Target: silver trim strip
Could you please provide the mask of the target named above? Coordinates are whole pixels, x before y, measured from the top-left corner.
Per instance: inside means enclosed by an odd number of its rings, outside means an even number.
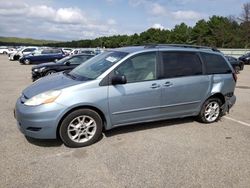
[[[186,105],[198,103],[201,101],[195,101],[191,102],[181,103],[168,105],[160,106],[149,107],[145,108],[135,109],[125,111],[121,111],[112,113],[112,115],[116,115],[120,114],[129,113],[140,111],[144,111],[149,110],[160,108],[165,108],[177,106],[184,105]]]

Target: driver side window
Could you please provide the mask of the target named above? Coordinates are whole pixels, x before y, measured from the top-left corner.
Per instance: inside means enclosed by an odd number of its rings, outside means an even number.
[[[80,64],[81,60],[79,57],[74,57],[69,60],[70,64]]]
[[[145,81],[152,80],[156,79],[156,53],[154,52],[149,52],[147,53],[143,53],[130,58],[124,62],[115,70],[115,74],[118,75],[122,75],[126,76],[127,82],[130,83]]]

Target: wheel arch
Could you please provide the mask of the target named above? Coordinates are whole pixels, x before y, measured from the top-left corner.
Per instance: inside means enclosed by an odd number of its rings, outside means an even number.
[[[57,138],[60,138],[59,134],[59,130],[63,120],[64,120],[66,116],[70,114],[70,113],[79,109],[89,109],[94,111],[98,113],[100,116],[103,122],[103,129],[107,128],[106,127],[107,120],[106,119],[106,118],[104,114],[99,108],[89,105],[79,105],[81,106],[77,106],[69,110],[65,113],[64,114],[60,119],[60,120],[57,125],[57,129],[56,134],[57,134]]]
[[[211,98],[217,98],[221,100],[223,106],[224,103],[225,105],[225,96],[221,93],[216,93],[214,94],[213,94],[209,97],[205,100],[207,100]]]

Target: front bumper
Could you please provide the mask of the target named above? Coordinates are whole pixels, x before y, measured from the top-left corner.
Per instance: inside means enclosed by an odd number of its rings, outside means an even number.
[[[19,98],[16,103],[15,109],[14,111],[14,115],[17,121],[17,125],[20,131],[25,135],[29,137],[41,139],[56,139],[57,137],[57,127],[62,114],[66,107],[62,105],[55,103],[48,104],[44,105],[35,106],[33,107],[24,105],[20,98]]]
[[[41,73],[37,71],[33,71],[32,69],[32,80],[34,81],[42,77],[43,77],[42,73]]]

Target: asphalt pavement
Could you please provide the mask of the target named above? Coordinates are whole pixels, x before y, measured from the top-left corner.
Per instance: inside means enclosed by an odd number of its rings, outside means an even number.
[[[96,144],[83,148],[72,149],[65,146],[58,140],[41,140],[27,139],[19,131],[16,125],[16,121],[13,116],[13,110],[16,100],[20,95],[23,89],[32,83],[31,78],[31,65],[21,65],[15,61],[9,61],[6,56],[0,55],[0,169],[0,187],[26,188],[47,187],[82,187],[105,187],[109,188],[114,187],[168,187],[172,188],[177,187],[216,187],[221,188],[238,187],[250,187],[250,64],[239,74],[236,90],[237,102],[228,115],[224,117],[217,123],[207,125],[196,122],[194,118],[188,118],[129,126],[119,128],[105,132],[102,137]]]

